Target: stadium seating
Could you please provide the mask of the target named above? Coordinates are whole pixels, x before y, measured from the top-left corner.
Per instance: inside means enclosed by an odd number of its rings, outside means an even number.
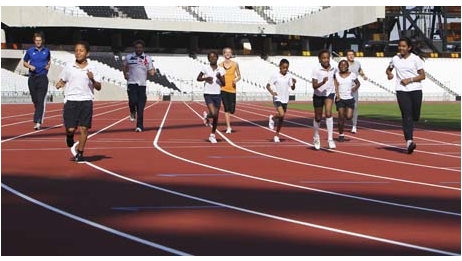
[[[148,18],[153,20],[166,21],[179,21],[190,22],[197,21],[197,19],[192,16],[192,15],[182,8],[177,6],[145,6],[145,10]]]
[[[303,16],[311,14],[322,10],[322,6],[270,6],[266,9],[262,11],[267,15],[276,23],[281,23],[297,19]]]

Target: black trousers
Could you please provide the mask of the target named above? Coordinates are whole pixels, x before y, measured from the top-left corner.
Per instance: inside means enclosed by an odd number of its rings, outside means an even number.
[[[144,129],[143,119],[144,115],[144,110],[146,103],[147,99],[146,90],[146,86],[142,86],[135,84],[128,84],[127,91],[129,102],[128,101],[130,112],[131,113],[132,113],[136,112],[137,116],[137,127]]]
[[[48,90],[48,85],[49,81],[46,75],[30,75],[28,79],[28,85],[32,101],[34,105],[35,110],[33,120],[36,123],[42,123],[43,121],[45,110],[46,95]]]
[[[405,140],[413,140],[413,121],[418,121],[420,117],[422,100],[422,93],[421,89],[416,91],[407,92],[401,91],[397,91],[396,95],[402,118],[402,126]]]

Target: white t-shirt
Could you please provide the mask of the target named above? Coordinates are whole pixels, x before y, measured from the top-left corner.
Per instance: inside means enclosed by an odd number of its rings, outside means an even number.
[[[126,54],[126,58],[123,63],[128,67],[128,79],[127,84],[137,84],[141,86],[146,86],[147,78],[148,71],[154,69],[154,68],[151,56],[147,55],[143,53],[139,56],[136,55],[136,53]]]
[[[78,101],[94,100],[94,90],[93,85],[87,75],[88,71],[93,72],[94,80],[101,83],[101,79],[96,70],[95,66],[88,64],[83,68],[78,67],[76,63],[68,63],[65,67],[60,73],[59,78],[66,82],[64,89],[65,100]]]
[[[350,71],[350,75],[345,78],[341,77],[338,71],[335,74],[336,79],[339,84],[338,88],[339,92],[340,99],[345,100],[351,99],[353,98],[352,93],[352,89],[355,85],[355,80],[357,79],[357,75],[355,73],[351,72]]]
[[[401,80],[409,78],[418,76],[418,70],[423,69],[423,60],[418,56],[412,53],[406,58],[404,58],[400,55],[395,55],[392,59],[390,63],[394,67],[396,71],[395,84],[395,90],[398,91],[406,91],[406,92],[418,90],[422,90],[423,87],[421,82],[412,82],[405,86],[401,84]]]
[[[277,93],[277,96],[274,97],[274,101],[278,101],[282,103],[288,103],[289,99],[289,91],[292,85],[293,85],[292,78],[293,78],[291,74],[287,73],[283,76],[280,72],[276,72],[278,73],[273,74],[270,79],[268,83],[269,84],[270,84],[273,89],[273,91]]]
[[[220,73],[221,77],[225,75],[225,70],[224,68],[219,66],[214,70],[212,69],[210,65],[204,65],[201,71],[203,73],[203,77],[213,77],[213,81],[211,84],[205,81],[204,82],[204,94],[220,94],[221,92],[221,87],[220,82],[217,77],[217,73]]]
[[[328,81],[322,85],[322,86],[317,89],[314,89],[314,95],[319,96],[327,96],[332,93],[335,93],[335,89],[334,80],[333,81],[334,74],[337,70],[337,63],[330,61],[330,68],[328,69],[323,68],[320,63],[316,65],[313,69],[311,78],[313,79],[317,79],[318,83],[322,82],[324,78],[324,77],[328,76]]]

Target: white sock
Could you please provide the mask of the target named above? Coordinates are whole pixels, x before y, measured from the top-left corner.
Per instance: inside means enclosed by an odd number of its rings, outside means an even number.
[[[333,140],[333,117],[329,117],[331,118],[326,118],[326,123],[328,134],[328,140]]]
[[[414,141],[410,140],[407,140],[407,147],[409,147],[409,145]]]
[[[314,133],[314,137],[319,137],[319,128],[320,122],[316,122],[315,118],[313,121]]]

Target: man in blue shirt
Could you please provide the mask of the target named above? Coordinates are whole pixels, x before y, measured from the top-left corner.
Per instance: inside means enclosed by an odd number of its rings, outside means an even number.
[[[34,105],[35,109],[33,120],[35,124],[33,129],[39,130],[43,121],[45,110],[46,95],[48,90],[48,85],[49,81],[47,76],[50,66],[50,50],[42,45],[45,41],[42,33],[34,33],[33,39],[35,46],[28,49],[23,59],[23,66],[29,69],[29,74],[28,85],[32,101]]]

